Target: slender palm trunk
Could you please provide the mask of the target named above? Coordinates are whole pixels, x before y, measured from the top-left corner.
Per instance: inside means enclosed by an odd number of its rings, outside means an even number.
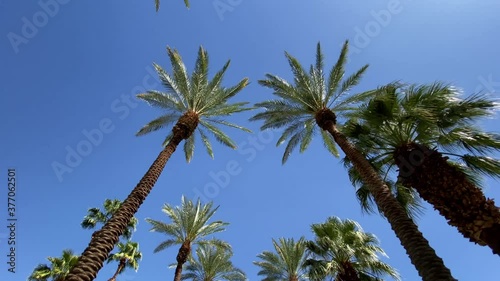
[[[178,252],[178,254],[176,258],[177,262],[177,264],[174,277],[174,281],[179,281],[181,280],[183,264],[186,263],[188,258],[191,251],[191,242],[189,241],[185,241],[181,246]]]
[[[443,157],[440,152],[415,143],[410,143],[397,149],[394,154],[394,158],[399,170],[399,175],[404,185],[415,189],[423,199],[433,205],[436,210],[448,220],[448,224],[458,228],[459,232],[471,241],[484,246],[489,246],[495,254],[500,255],[500,209],[496,207],[492,199],[487,199],[481,190],[466,178],[464,174],[447,162],[447,157]]]
[[[181,141],[188,138],[194,131],[198,124],[199,119],[197,114],[193,112],[187,112],[180,117],[172,130],[173,136],[166,147],[160,153],[141,180],[125,200],[109,221],[99,231],[95,231],[88,246],[84,251],[76,264],[67,277],[66,281],[93,281],[102,267],[104,262],[127,227],[130,221],[150,192],[158,179],[168,160],[175,151]]]
[[[292,275],[289,277],[289,281],[299,281],[298,277],[296,275]]]
[[[108,281],[116,281],[116,278],[121,272],[125,267],[126,263],[126,259],[121,258],[118,267],[115,273],[114,274]]]
[[[323,127],[331,134],[336,142],[351,162],[363,180],[369,187],[371,193],[377,205],[388,220],[393,230],[405,249],[411,261],[424,281],[449,280],[457,280],[452,277],[450,270],[444,264],[443,260],[439,257],[412,220],[408,217],[404,210],[394,197],[381,177],[376,172],[362,153],[358,151],[336,127],[334,123],[330,121],[329,126]]]

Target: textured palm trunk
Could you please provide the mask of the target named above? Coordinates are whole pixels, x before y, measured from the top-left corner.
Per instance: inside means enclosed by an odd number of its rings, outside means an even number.
[[[116,276],[117,278],[118,274],[120,274],[125,267],[126,263],[127,260],[125,259],[120,259],[120,261],[117,269],[113,276],[107,281],[116,281]]]
[[[186,263],[188,258],[191,251],[191,248],[190,241],[185,241],[181,246],[178,252],[178,254],[176,258],[177,264],[174,277],[174,281],[181,281],[183,263],[184,264]]]
[[[457,280],[451,276],[450,270],[445,266],[443,261],[436,253],[415,224],[407,215],[403,208],[395,198],[383,180],[377,173],[362,153],[354,147],[340,131],[336,128],[336,117],[334,113],[327,108],[316,115],[316,120],[319,126],[324,130],[328,131],[345,154],[368,187],[377,205],[389,222],[396,235],[405,249],[411,261],[424,281],[432,281],[441,280],[446,281]]]
[[[495,205],[493,199],[487,199],[481,190],[466,178],[464,174],[447,162],[448,157],[443,157],[440,153],[427,147],[414,143],[410,143],[397,149],[394,154],[394,158],[399,170],[399,176],[405,186],[414,188],[422,198],[434,206],[439,213],[447,219],[449,224],[457,228],[462,235],[471,241],[483,246],[489,246],[495,254],[500,255],[500,210]]]
[[[289,281],[299,281],[298,277],[295,275],[293,275],[289,277]]]
[[[335,281],[361,281],[356,270],[348,260],[347,262],[346,262],[342,265],[342,269],[337,275],[335,279]]]
[[[172,130],[173,136],[169,143],[160,153],[149,169],[137,185],[132,191],[109,221],[98,231],[94,233],[88,246],[83,252],[74,268],[70,272],[65,281],[93,281],[102,267],[104,262],[127,227],[130,221],[138,210],[152,189],[164,168],[168,160],[175,151],[181,141],[188,138],[194,131],[198,123],[198,116],[192,112],[186,112],[179,120]]]

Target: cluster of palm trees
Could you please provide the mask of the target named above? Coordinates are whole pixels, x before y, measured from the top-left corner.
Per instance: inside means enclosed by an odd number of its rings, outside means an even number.
[[[309,146],[313,137],[319,132],[327,150],[339,158],[338,147],[344,154],[344,162],[363,208],[368,211],[378,210],[388,221],[423,280],[455,280],[450,271],[420,231],[412,218],[420,209],[420,199],[427,201],[471,242],[491,248],[494,254],[500,255],[500,209],[481,192],[481,180],[484,175],[496,177],[500,176],[500,160],[491,157],[491,152],[500,150],[500,135],[484,131],[477,124],[478,119],[492,115],[497,106],[493,100],[478,94],[464,98],[457,88],[441,83],[415,85],[396,82],[361,93],[353,93],[353,87],[358,85],[368,65],[346,77],[345,69],[349,44],[346,40],[335,64],[325,73],[323,53],[318,42],[315,63],[307,69],[289,53],[285,53],[294,77],[292,82],[271,73],[257,83],[271,90],[275,98],[248,107],[246,102],[228,103],[230,99],[242,91],[249,83],[246,77],[233,86],[226,87],[221,84],[229,65],[229,60],[212,78],[208,79],[209,59],[207,51],[200,46],[193,73],[189,75],[178,51],[168,47],[167,51],[172,67],[171,74],[155,63],[155,68],[166,92],[151,90],[137,96],[152,106],[161,108],[166,113],[147,124],[137,132],[138,136],[165,128],[171,128],[164,141],[164,148],[131,193],[111,215],[106,214],[103,228],[93,233],[89,244],[67,276],[68,281],[92,281],[122,236],[126,236],[136,213],[152,189],[170,157],[181,143],[188,163],[192,158],[196,139],[200,139],[209,155],[214,157],[209,137],[214,137],[219,142],[234,149],[236,145],[218,126],[226,126],[250,132],[244,127],[229,122],[223,118],[245,110],[261,109],[250,121],[263,121],[262,129],[284,129],[277,145],[286,144],[282,162],[286,163],[294,149],[304,152]],[[175,227],[150,220],[155,231],[178,235],[162,244],[164,248],[174,244],[182,244],[177,259],[176,271],[181,272],[183,266],[190,258],[192,240],[187,238],[201,233],[176,232]],[[212,248],[201,243],[196,251],[198,259],[188,266],[194,273],[205,262],[216,256],[231,256],[229,251],[215,240]],[[343,280],[343,274],[351,276],[353,270],[337,266],[337,280]],[[178,210],[165,206],[164,210],[171,219]],[[183,200],[182,208],[202,208],[198,204],[190,205]],[[223,228],[223,223],[210,230],[202,230],[214,233]],[[308,246],[309,251],[319,253],[325,249]],[[363,273],[359,271],[356,275],[359,279]],[[176,280],[180,280],[182,275],[176,274]],[[160,1],[155,1],[157,11]],[[335,265],[327,265],[332,271]]]
[[[500,149],[500,138],[498,134],[483,131],[476,123],[479,118],[491,115],[497,106],[494,101],[478,94],[462,99],[460,91],[452,86],[439,83],[427,85],[408,85],[397,82],[382,86],[376,89],[356,94],[351,89],[359,83],[368,65],[346,77],[344,69],[349,45],[346,40],[335,64],[327,74],[324,70],[323,55],[319,42],[316,51],[316,61],[307,71],[292,55],[285,53],[294,77],[293,83],[273,74],[268,74],[259,84],[272,90],[276,98],[259,103],[253,108],[247,107],[245,102],[228,103],[229,99],[245,88],[248,83],[247,77],[232,87],[222,87],[222,80],[230,61],[209,81],[208,76],[208,52],[200,47],[193,74],[189,75],[178,51],[166,48],[173,68],[171,75],[155,63],[155,68],[167,92],[152,90],[137,96],[152,106],[164,109],[165,114],[145,125],[136,135],[142,135],[174,125],[164,141],[164,148],[136,187],[102,229],[93,235],[90,243],[69,275],[68,280],[92,280],[154,185],[169,158],[183,140],[186,160],[192,159],[195,140],[198,135],[209,154],[214,156],[208,135],[225,145],[235,149],[235,144],[217,125],[223,125],[248,131],[244,128],[220,118],[242,111],[257,108],[264,109],[252,117],[252,121],[264,121],[261,130],[284,128],[277,145],[287,143],[282,161],[286,162],[294,149],[305,151],[316,133],[320,133],[326,148],[335,156],[339,156],[337,145],[345,155],[344,161],[362,204],[368,210],[377,209],[388,221],[423,280],[454,280],[450,271],[419,230],[412,217],[419,208],[419,198],[426,200],[468,239],[477,244],[490,247],[494,254],[500,254],[500,212],[492,200],[485,197],[480,188],[481,175],[500,176],[500,161],[489,156],[490,152]],[[177,261],[184,261],[189,257],[187,245]]]
[[[122,240],[116,244],[117,252],[110,254],[107,260],[108,263],[113,262],[118,262],[118,266],[114,274],[108,281],[116,281],[117,276],[123,272],[127,267],[137,271],[139,266],[139,262],[142,258],[142,254],[139,250],[139,243],[131,241],[132,235],[136,228],[138,221],[134,216],[121,236]],[[36,267],[28,278],[29,281],[64,281],[72,268],[75,266],[79,258],[79,256],[73,254],[72,250],[66,248],[60,258],[52,257],[47,257],[51,265],[41,264]],[[85,229],[93,229],[100,224],[104,224],[109,220],[122,204],[121,200],[113,199],[115,200],[106,199],[103,205],[103,209],[97,208],[89,208],[81,223],[81,227]]]

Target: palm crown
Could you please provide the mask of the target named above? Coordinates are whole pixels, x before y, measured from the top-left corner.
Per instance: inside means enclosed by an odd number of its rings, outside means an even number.
[[[208,222],[218,209],[218,207],[212,209],[213,203],[210,202],[202,206],[200,200],[195,204],[191,200],[187,200],[183,195],[181,207],[173,207],[167,204],[163,207],[162,211],[173,221],[169,224],[148,218],[145,220],[152,225],[151,231],[165,234],[173,238],[165,241],[155,248],[154,252],[158,252],[163,250],[168,247],[175,245],[182,244],[186,242],[196,244],[208,244],[217,245],[223,248],[230,249],[230,245],[223,241],[217,239],[205,240],[203,238],[212,234],[224,231],[228,223],[220,221]]]
[[[317,128],[316,123],[322,128],[325,117],[335,119],[354,109],[356,104],[373,95],[377,91],[369,91],[352,95],[350,93],[351,88],[359,83],[368,66],[364,66],[356,72],[343,80],[345,73],[344,69],[348,50],[348,42],[346,41],[343,46],[339,57],[336,63],[332,68],[327,78],[323,72],[324,60],[320,44],[317,44],[316,63],[310,66],[309,73],[304,69],[297,59],[285,52],[294,77],[294,84],[290,83],[284,79],[275,75],[266,74],[266,80],[259,80],[260,85],[273,89],[275,94],[280,99],[270,100],[256,104],[256,106],[264,108],[264,112],[256,114],[251,120],[265,120],[261,129],[276,128],[286,128],[276,144],[280,145],[289,139],[281,162],[285,163],[293,150],[300,144],[300,152],[306,151]],[[338,155],[334,140],[327,132],[321,130],[323,141],[328,150],[336,156]],[[335,116],[324,116],[331,112]]]
[[[54,281],[64,281],[70,270],[71,270],[78,260],[78,256],[74,255],[72,250],[67,249],[63,251],[61,258],[53,257],[49,257],[46,259],[50,262],[50,266],[46,264],[41,264],[36,267],[32,273],[28,278],[29,281],[42,281],[49,280],[49,278]]]
[[[157,13],[160,7],[160,0],[155,0],[155,5],[156,11]],[[184,0],[185,5],[188,9],[190,6],[189,0]]]
[[[301,281],[307,279],[304,267],[304,263],[307,257],[305,238],[300,238],[297,242],[292,239],[281,238],[277,241],[273,239],[273,245],[276,252],[265,251],[256,256],[262,261],[256,261],[253,263],[262,269],[257,274],[261,276],[264,276],[263,281]]]
[[[111,254],[108,258],[108,263],[112,261],[119,261],[117,262],[125,261],[124,267],[117,273],[120,273],[127,267],[137,271],[139,266],[139,262],[142,258],[142,254],[139,250],[139,246],[137,242],[128,241],[124,243],[121,242],[117,244],[118,248],[118,252]]]
[[[231,261],[232,253],[229,249],[219,247],[212,245],[205,244],[200,246],[196,249],[196,258],[191,258],[185,269],[185,273],[182,275],[181,280],[206,281],[217,281],[221,280],[234,281],[242,281],[246,280],[245,274],[241,269],[234,267]]]
[[[357,222],[350,220],[341,220],[335,217],[329,217],[325,223],[311,225],[312,230],[315,235],[315,241],[309,241],[307,244],[308,251],[314,256],[305,262],[309,269],[309,277],[313,280],[324,280],[327,276],[331,276],[336,280],[350,280],[352,279],[343,279],[348,276],[356,276],[360,279],[354,278],[352,280],[383,280],[379,278],[386,275],[396,280],[400,280],[399,275],[395,269],[379,260],[379,255],[385,256],[384,251],[379,247],[377,238],[372,234],[363,232],[362,228]]]
[[[460,92],[457,88],[441,83],[434,83],[430,85],[414,85],[395,87],[382,93],[372,100],[361,107],[359,111],[352,115],[352,119],[344,127],[345,132],[368,156],[373,164],[378,167],[386,174],[395,166],[395,154],[399,148],[409,143],[416,143],[431,148],[437,148],[453,160],[453,164],[467,175],[469,179],[476,184],[480,184],[480,175],[500,176],[500,161],[486,155],[494,151],[500,150],[500,135],[493,133],[483,132],[475,123],[479,118],[490,116],[498,106],[495,102],[482,95],[473,95],[465,99],[460,98]]]
[[[250,132],[250,130],[219,118],[250,109],[243,107],[247,102],[239,102],[228,104],[227,101],[241,91],[248,83],[248,79],[244,78],[233,87],[225,88],[221,86],[224,75],[230,64],[229,60],[215,75],[212,80],[208,80],[208,68],[209,60],[207,51],[200,46],[195,68],[190,78],[186,69],[179,52],[168,47],[167,49],[173,70],[172,76],[160,66],[153,64],[163,85],[167,91],[163,92],[151,90],[136,97],[144,100],[152,106],[160,108],[166,112],[143,127],[137,132],[138,137],[168,126],[179,120],[184,116],[190,116],[193,124],[187,124],[190,130],[195,130],[199,133],[209,155],[213,158],[212,146],[208,138],[209,133],[222,144],[235,149],[236,145],[224,132],[219,129],[217,125],[224,125]],[[184,149],[186,160],[190,161],[194,152],[195,134],[191,134],[187,139],[184,145]],[[172,131],[166,138],[163,145],[167,145],[173,135]]]

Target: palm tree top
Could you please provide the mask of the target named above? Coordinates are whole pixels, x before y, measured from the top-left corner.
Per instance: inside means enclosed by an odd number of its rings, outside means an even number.
[[[140,129],[136,135],[140,136],[167,127],[177,121],[182,116],[191,116],[194,124],[184,124],[191,125],[190,129],[195,130],[199,133],[209,155],[213,158],[212,146],[208,138],[209,133],[214,136],[216,140],[222,144],[235,149],[237,145],[217,126],[222,125],[250,132],[250,130],[222,119],[235,113],[253,109],[245,106],[247,102],[228,103],[229,99],[233,97],[248,85],[248,78],[243,79],[235,85],[227,88],[222,86],[223,77],[230,64],[230,60],[226,62],[221,70],[217,72],[211,80],[208,79],[209,63],[208,52],[200,45],[194,71],[190,77],[178,51],[167,46],[167,51],[172,67],[172,74],[167,73],[159,64],[153,64],[166,91],[149,90],[145,93],[140,93],[137,97],[145,101],[150,105],[162,109],[165,113]],[[195,138],[193,133],[185,142],[184,149],[187,162],[191,160],[193,154]],[[173,134],[169,133],[162,145],[167,145]]]
[[[118,252],[112,254],[108,257],[107,262],[109,263],[115,261],[126,260],[126,267],[132,268],[133,270],[137,271],[139,267],[139,262],[142,258],[142,254],[139,250],[139,245],[137,242],[127,241],[126,243],[120,242],[117,244]]]
[[[272,74],[266,74],[266,79],[258,81],[260,85],[272,89],[277,99],[257,103],[256,106],[264,109],[264,111],[253,116],[250,121],[264,120],[261,130],[272,128],[286,128],[277,143],[277,147],[289,139],[282,161],[284,164],[293,150],[300,145],[300,152],[306,151],[317,128],[316,124],[321,128],[321,132],[325,146],[333,155],[338,156],[338,152],[332,137],[324,131],[329,122],[336,124],[337,117],[342,117],[356,108],[357,104],[374,95],[376,91],[369,91],[357,94],[351,94],[351,89],[359,83],[368,66],[364,66],[353,74],[344,79],[349,43],[345,41],[337,61],[330,71],[327,77],[323,71],[324,65],[324,59],[320,43],[317,44],[315,65],[311,65],[308,73],[296,58],[285,51],[285,54],[294,76],[293,84],[280,77]]]
[[[160,0],[155,0],[155,6],[156,12],[158,12],[160,7]],[[184,0],[184,3],[187,9],[188,8],[189,10],[190,6],[189,0]]]
[[[173,245],[182,244],[186,242],[197,244],[206,244],[217,245],[224,248],[231,249],[230,245],[226,242],[213,238],[209,240],[202,240],[201,238],[208,236],[212,234],[224,231],[228,223],[221,221],[215,221],[208,223],[219,207],[213,208],[213,201],[202,206],[200,199],[197,200],[196,204],[182,196],[182,201],[181,206],[174,207],[166,203],[162,210],[171,220],[170,224],[148,218],[145,220],[152,225],[151,231],[166,234],[172,238],[161,243],[154,251],[155,253]]]
[[[394,155],[408,144],[415,143],[434,149],[438,148],[453,159],[455,165],[467,174],[474,183],[480,183],[479,174],[496,177],[500,177],[500,161],[489,156],[492,152],[500,150],[500,137],[499,133],[485,132],[476,124],[479,119],[492,116],[498,108],[498,102],[484,95],[476,94],[462,99],[463,93],[456,87],[440,82],[429,84],[417,84],[403,85],[382,91],[373,99],[361,106],[360,110],[351,115],[351,119],[343,128],[344,133],[368,156],[375,165],[383,168],[386,174],[390,168],[394,168]]]
[[[329,217],[325,223],[312,224],[311,228],[315,236],[315,241],[311,241],[307,242],[307,247],[309,252],[315,257],[307,260],[306,265],[310,266],[310,278],[316,280],[321,280],[328,275],[332,275],[341,274],[347,263],[354,268],[361,280],[381,280],[380,277],[388,275],[395,280],[401,280],[398,272],[389,265],[380,261],[379,256],[388,257],[378,244],[378,240],[375,235],[369,233],[365,233],[359,224],[355,221],[348,219],[342,220],[336,217]]]
[[[246,281],[246,274],[240,269],[234,266],[230,260],[233,254],[230,250],[212,245],[205,244],[199,246],[196,250],[196,258],[191,257],[185,271],[181,276],[181,280],[206,281],[217,281],[221,280],[234,281]]]
[[[298,281],[307,279],[304,267],[304,263],[307,257],[306,250],[306,242],[304,237],[301,237],[297,242],[292,238],[279,238],[277,242],[275,239],[272,240],[275,252],[265,251],[256,256],[262,261],[254,261],[253,263],[262,269],[258,272],[258,276],[264,276],[263,281],[294,280]]]

